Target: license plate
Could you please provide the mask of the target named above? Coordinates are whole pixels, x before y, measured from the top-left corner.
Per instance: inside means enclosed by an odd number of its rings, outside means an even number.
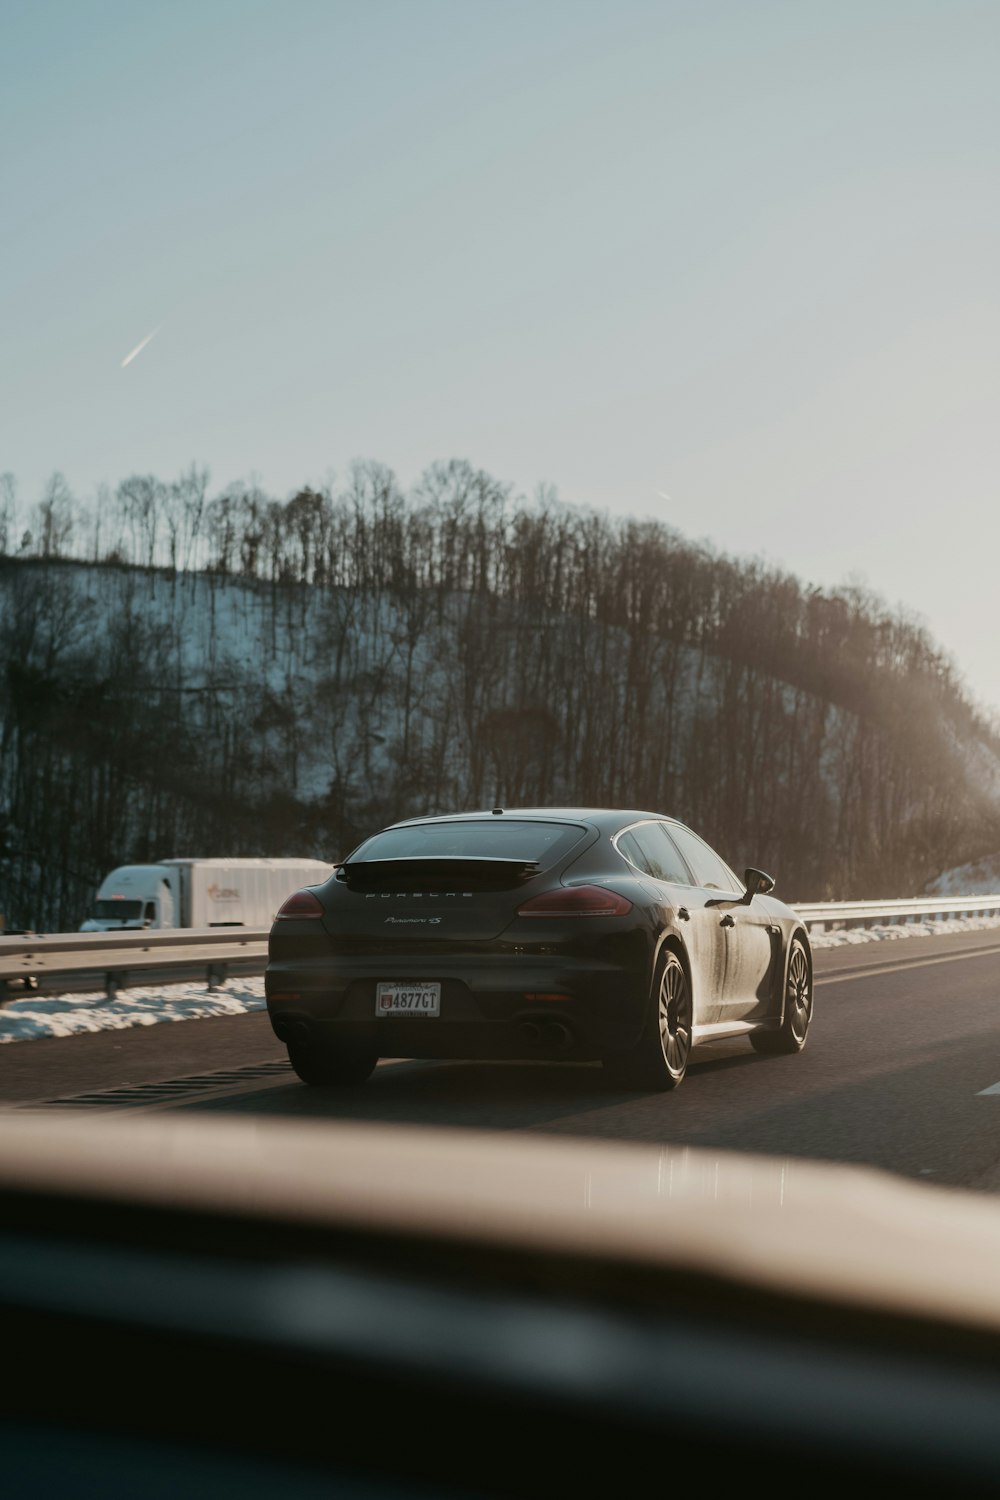
[[[376,1015],[439,1016],[441,987],[440,982],[382,982],[377,985],[376,1006]]]

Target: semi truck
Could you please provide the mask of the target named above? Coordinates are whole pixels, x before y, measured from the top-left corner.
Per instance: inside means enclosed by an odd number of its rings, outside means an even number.
[[[171,858],[152,864],[123,865],[112,870],[100,884],[92,913],[81,925],[80,931],[115,931],[146,928],[268,927],[282,902],[300,887],[322,883],[332,874],[333,864],[314,859],[278,858]]]

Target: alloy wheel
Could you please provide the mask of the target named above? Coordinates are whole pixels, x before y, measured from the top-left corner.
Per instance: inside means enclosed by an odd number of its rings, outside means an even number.
[[[658,1014],[661,1050],[670,1075],[677,1080],[684,1076],[691,1050],[692,1020],[690,994],[682,965],[674,955],[669,954],[660,981],[658,1003]]]
[[[805,952],[800,945],[796,943],[790,957],[786,990],[786,1014],[788,1029],[799,1044],[804,1041],[810,1022],[812,1000],[809,967]]]

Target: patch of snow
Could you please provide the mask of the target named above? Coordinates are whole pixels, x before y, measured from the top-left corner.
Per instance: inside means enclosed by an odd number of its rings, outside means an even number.
[[[828,948],[882,941],[892,941],[917,937],[928,937],[1000,927],[1000,915],[932,919],[919,922],[911,921],[878,925],[867,928],[858,927],[809,932],[811,944],[814,949]]]
[[[945,731],[964,765],[970,783],[981,788],[987,799],[994,802],[1000,800],[1000,759],[993,743],[985,741],[981,738],[964,739],[960,738],[954,725],[946,722]]]
[[[924,893],[929,896],[950,895],[980,896],[1000,893],[1000,851],[961,866],[950,869],[942,873],[926,886]]]
[[[0,1045],[44,1037],[65,1037],[86,1032],[123,1029],[207,1017],[240,1014],[265,1008],[263,975],[230,980],[212,991],[202,981],[145,987],[138,985],[119,991],[113,1000],[103,995],[60,994],[41,996],[33,994],[5,1003],[0,1010]]]

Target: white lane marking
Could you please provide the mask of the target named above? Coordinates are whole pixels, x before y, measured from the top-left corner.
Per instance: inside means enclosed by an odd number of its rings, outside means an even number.
[[[1000,1081],[984,1089],[977,1092],[978,1096],[987,1095],[1000,1095]]]
[[[995,956],[1000,952],[1000,948],[984,949],[892,963],[885,963],[877,967],[862,969],[855,969],[843,974],[814,974],[814,985],[851,981],[884,973],[900,972],[907,969],[957,961],[974,957]]]

